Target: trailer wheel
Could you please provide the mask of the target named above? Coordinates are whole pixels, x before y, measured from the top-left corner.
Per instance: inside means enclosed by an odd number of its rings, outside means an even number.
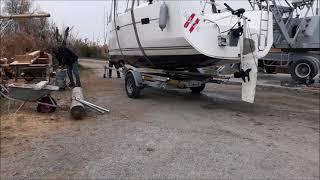
[[[126,77],[125,78],[125,89],[128,97],[131,98],[138,98],[140,95],[141,88],[137,86],[136,86],[134,77],[132,73],[127,73]]]
[[[291,76],[294,80],[299,82],[302,83],[307,83],[308,80],[312,80],[318,73],[318,65],[315,58],[307,56],[302,59],[295,61],[291,64],[290,68],[290,72]]]
[[[205,86],[205,84],[201,84],[200,86],[196,87],[190,87],[192,93],[197,94],[198,94],[204,90]],[[198,69],[194,68],[195,69],[190,69],[189,72],[194,72],[201,73]]]
[[[192,93],[197,94],[198,94],[204,90],[205,86],[205,84],[201,84],[200,86],[196,87],[190,87],[190,88],[192,92]]]

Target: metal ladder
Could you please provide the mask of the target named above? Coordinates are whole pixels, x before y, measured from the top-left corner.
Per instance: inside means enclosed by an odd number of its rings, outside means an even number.
[[[269,3],[268,1],[264,1],[266,2],[266,6],[262,9],[260,10],[265,10],[267,13],[267,19],[265,19],[263,15],[264,15],[264,11],[261,11],[260,20],[259,36],[258,41],[258,47],[259,51],[264,51],[267,46],[268,41],[269,27],[270,18],[269,17],[270,12],[269,9]],[[261,0],[256,0],[259,1],[261,4]],[[264,35],[264,39],[263,37]]]
[[[294,0],[291,4],[287,1],[284,2],[289,6],[283,6],[280,4],[275,0],[266,0],[267,5],[263,7],[261,0],[253,0],[254,2],[250,0],[249,1],[252,7],[256,6],[257,4],[260,9],[267,9],[273,13],[273,17],[276,23],[279,28],[280,32],[279,36],[275,38],[275,43],[279,43],[282,39],[283,38],[287,42],[289,47],[295,47],[296,45],[296,40],[299,34],[304,31],[307,25],[308,25],[308,20],[307,22],[306,17],[314,2],[314,0]],[[305,6],[307,7],[307,11],[301,22],[298,26],[297,30],[293,36],[294,37],[290,37],[289,33],[289,29],[291,29],[293,16],[295,9],[301,7],[301,6]],[[286,20],[282,17],[288,12],[288,16]],[[267,8],[265,7],[270,6]]]
[[[270,4],[269,0],[248,0],[254,11],[258,5],[259,10],[261,10],[260,19],[260,23],[258,41],[258,50],[260,51],[264,51],[267,46],[268,40],[269,29],[270,17],[269,19],[270,11]],[[266,11],[267,15],[267,18],[264,17]],[[263,5],[263,2],[265,2],[265,5]]]

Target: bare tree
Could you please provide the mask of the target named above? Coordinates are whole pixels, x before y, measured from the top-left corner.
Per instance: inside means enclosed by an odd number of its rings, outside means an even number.
[[[54,24],[49,22],[47,18],[31,18],[29,19],[15,19],[0,21],[0,57],[5,57],[10,58],[17,54],[22,54],[26,52],[26,50],[31,51],[40,49],[50,53],[54,50],[59,46],[63,46],[67,45],[81,56],[90,57],[100,57],[104,56],[101,49],[102,49],[98,44],[89,42],[87,39],[83,40],[77,37],[72,34],[72,28],[63,27],[60,33],[58,29]],[[3,2],[3,12],[10,14],[15,14],[34,13],[39,12],[39,7],[38,9],[34,7],[33,0],[0,0],[0,2]]]
[[[1,48],[0,56],[10,57],[15,54],[24,53],[26,49],[31,50],[35,50],[42,49],[48,51],[50,51],[53,46],[54,33],[53,24],[49,22],[46,18],[32,18],[28,19],[17,19],[5,20],[1,22],[2,24],[0,28],[1,45],[0,50]],[[3,12],[10,14],[16,14],[33,13],[38,11],[33,5],[33,0],[4,0]]]
[[[5,0],[4,3],[4,11],[9,14],[17,14],[30,13],[33,3],[33,1],[31,0]]]

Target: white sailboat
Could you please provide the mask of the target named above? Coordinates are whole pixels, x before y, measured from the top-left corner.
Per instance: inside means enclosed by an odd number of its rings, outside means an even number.
[[[131,0],[124,1],[116,0],[112,0],[112,10],[108,19],[108,44],[110,57],[112,61],[120,61],[130,64],[135,67],[145,67],[159,69],[181,71],[191,71],[196,68],[215,65],[220,65],[241,62],[241,70],[239,73],[239,77],[245,78],[246,76],[252,80],[244,82],[243,91],[244,89],[243,99],[249,91],[254,91],[256,78],[257,68],[257,59],[265,56],[269,51],[273,42],[273,29],[272,14],[268,11],[258,10],[246,11],[243,9],[234,10],[225,3],[219,5],[213,0],[195,0],[191,1],[181,0],[151,0],[147,1]],[[248,101],[253,101],[252,92]]]

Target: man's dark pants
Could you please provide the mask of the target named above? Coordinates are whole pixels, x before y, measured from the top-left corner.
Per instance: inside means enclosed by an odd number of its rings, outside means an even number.
[[[118,71],[119,69],[119,64],[118,63],[114,63],[109,61],[109,67],[112,68],[114,66]],[[112,75],[112,69],[109,69],[109,76],[111,79]],[[117,77],[120,78],[120,73],[121,72],[117,71]]]
[[[67,65],[67,71],[69,78],[71,87],[72,86],[81,87],[80,76],[78,65],[78,61],[76,61],[71,65]],[[76,85],[74,82],[73,76],[74,74],[76,81]]]

